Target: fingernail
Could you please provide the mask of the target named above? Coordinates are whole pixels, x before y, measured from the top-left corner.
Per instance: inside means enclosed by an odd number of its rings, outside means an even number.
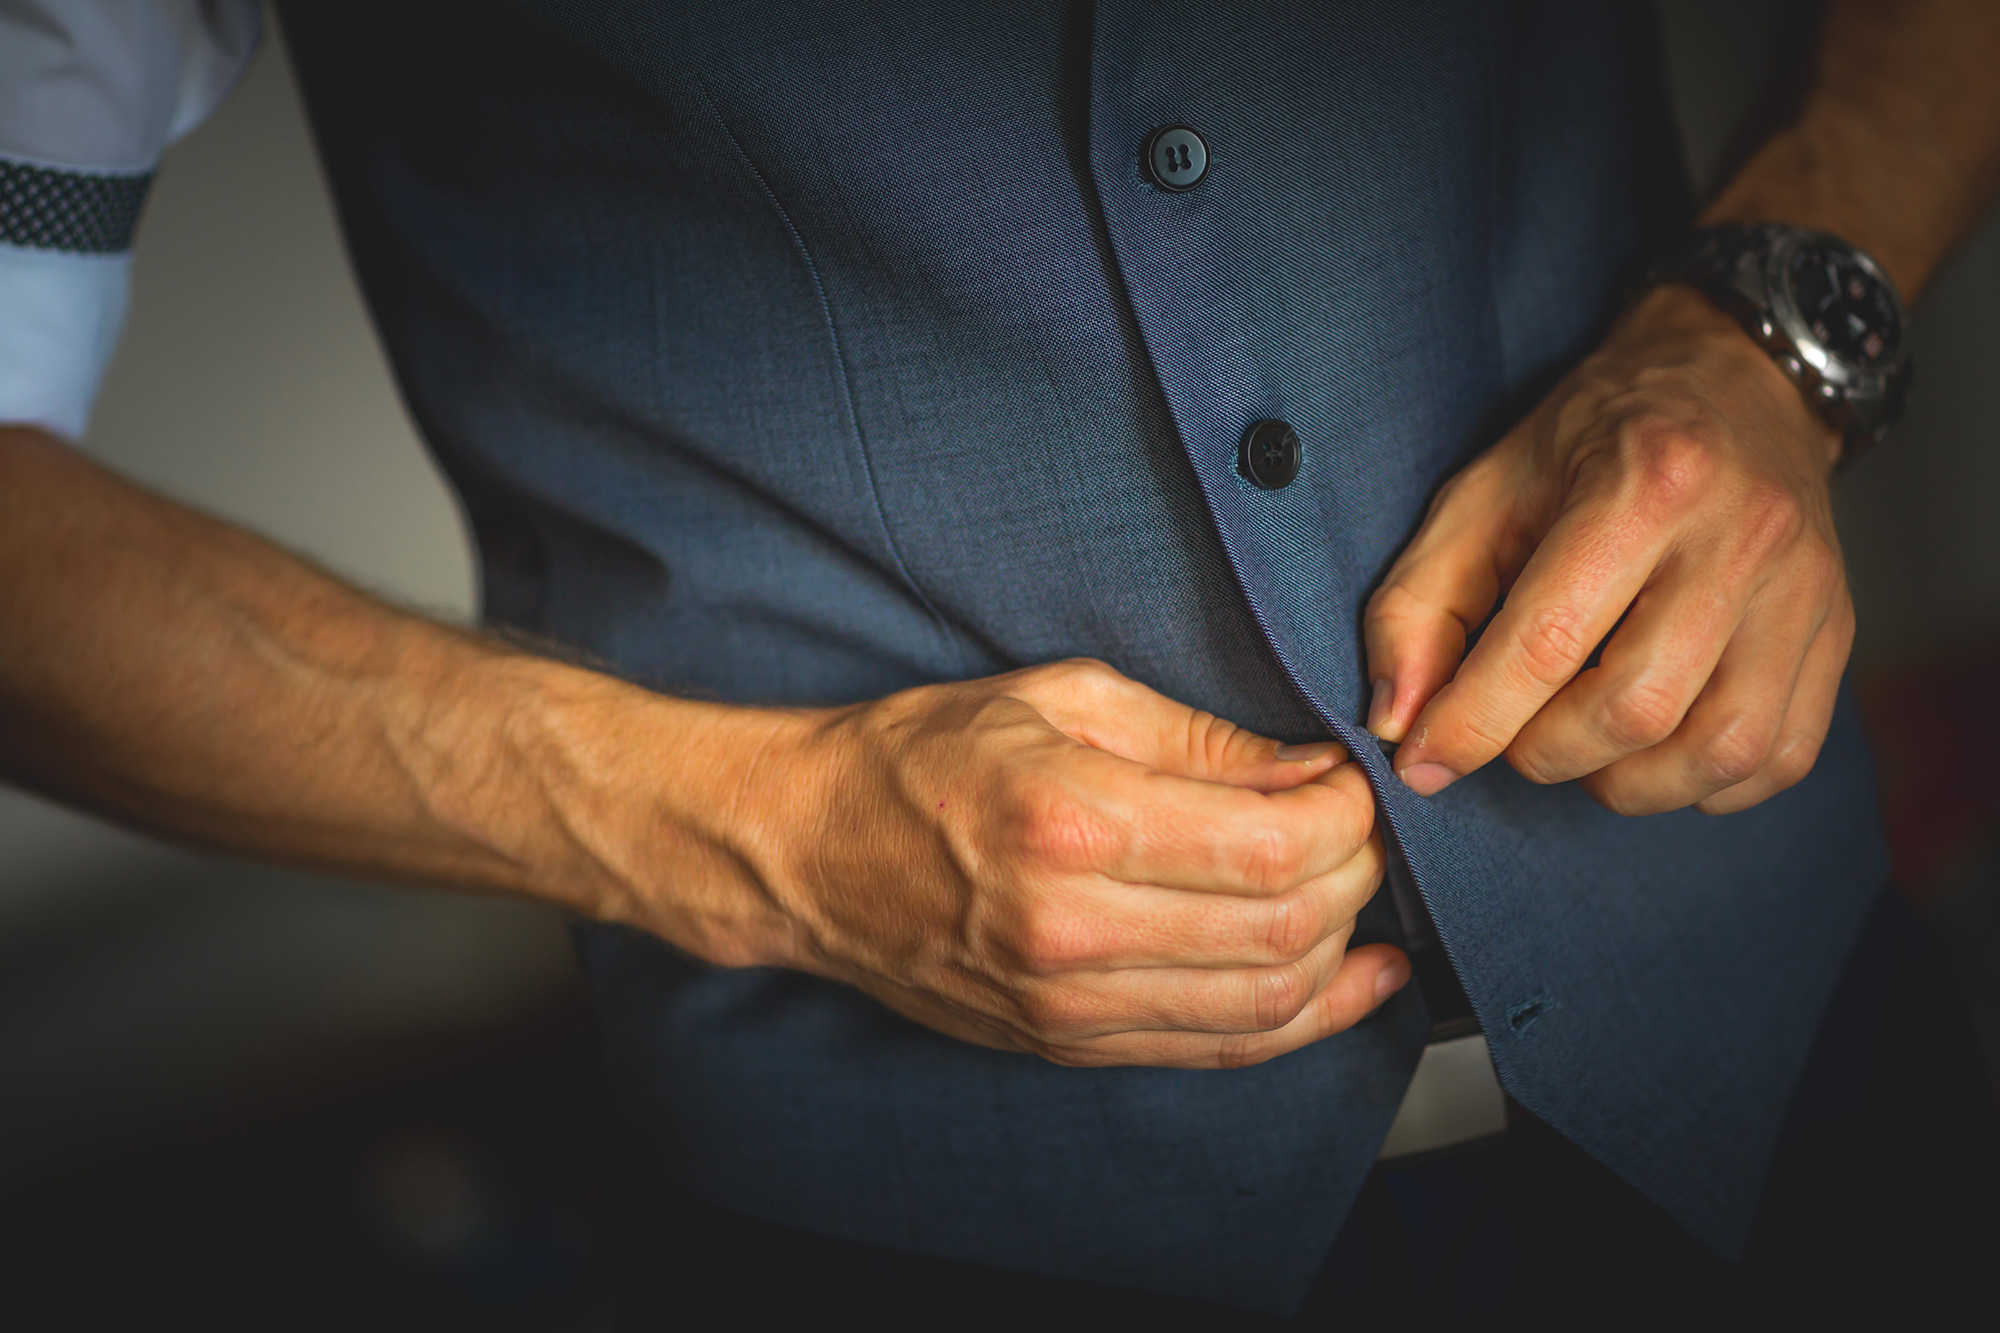
[[[1294,762],[1304,762],[1320,759],[1334,752],[1339,748],[1337,743],[1331,740],[1307,743],[1285,744],[1278,745],[1274,752],[1276,758],[1281,761]]]
[[[1398,777],[1412,790],[1422,796],[1432,796],[1456,780],[1460,776],[1441,763],[1427,761],[1413,764],[1398,771]]]
[[[1368,731],[1386,739],[1392,739],[1385,734],[1384,729],[1389,719],[1394,696],[1392,683],[1384,678],[1372,681],[1372,692],[1367,724]]]
[[[1378,974],[1375,985],[1375,998],[1379,1002],[1403,987],[1409,979],[1410,969],[1407,961],[1397,961],[1385,967]]]

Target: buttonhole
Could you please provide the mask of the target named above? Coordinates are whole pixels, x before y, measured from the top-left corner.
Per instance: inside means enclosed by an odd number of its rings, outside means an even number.
[[[1524,1034],[1555,1006],[1552,998],[1544,988],[1509,1008],[1506,1015],[1507,1023],[1515,1034]]]

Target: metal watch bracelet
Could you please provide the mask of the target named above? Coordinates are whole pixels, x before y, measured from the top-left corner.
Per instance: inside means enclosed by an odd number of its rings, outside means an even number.
[[[1841,466],[1884,438],[1902,412],[1913,373],[1907,345],[1908,318],[1892,281],[1864,251],[1830,234],[1783,223],[1704,227],[1646,268],[1640,291],[1671,282],[1692,286],[1738,323],[1796,385],[1808,404],[1843,437]],[[1869,300],[1887,328],[1861,330],[1869,357],[1843,357],[1829,346],[1800,307],[1792,274],[1827,254],[1844,267],[1856,301]]]

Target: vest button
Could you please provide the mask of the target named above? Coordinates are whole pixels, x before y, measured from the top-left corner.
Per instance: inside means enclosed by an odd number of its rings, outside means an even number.
[[[1252,424],[1243,435],[1239,453],[1239,471],[1257,487],[1273,490],[1288,486],[1298,475],[1302,460],[1301,444],[1295,431],[1286,422],[1266,419]]]
[[[1147,137],[1142,156],[1142,166],[1146,179],[1161,190],[1177,192],[1194,188],[1204,179],[1208,166],[1208,154],[1204,140],[1192,130],[1183,126],[1167,126],[1154,131]]]

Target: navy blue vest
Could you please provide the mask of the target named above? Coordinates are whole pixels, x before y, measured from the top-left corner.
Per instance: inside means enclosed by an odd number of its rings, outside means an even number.
[[[488,616],[575,644],[658,689],[731,699],[828,704],[1079,653],[1097,656],[1174,697],[1286,739],[1338,735],[1368,762],[1382,808],[1515,1096],[1725,1252],[1740,1246],[1818,1012],[1883,871],[1865,754],[1847,708],[1809,781],[1744,815],[1615,818],[1572,788],[1534,788],[1498,763],[1426,803],[1404,790],[1364,736],[1359,610],[1439,481],[1510,421],[1594,336],[1620,267],[1684,215],[1646,8],[1582,3],[1241,4],[718,3],[369,3],[288,6],[286,19],[354,256],[410,406],[468,508],[483,559]],[[763,1218],[929,1253],[1283,1310],[1311,1281],[1388,1127],[1428,1027],[1414,987],[1355,1030],[1250,1071],[1071,1070],[951,1042],[834,985],[777,970],[713,971],[631,931],[584,929],[583,954],[629,1114],[660,1161],[698,1192]],[[1247,422],[1289,420],[1305,442],[1301,477],[1284,491],[1255,490],[1232,467]],[[1142,181],[1137,154],[1152,127],[1193,125],[1212,150],[1201,188],[1169,195]]]

